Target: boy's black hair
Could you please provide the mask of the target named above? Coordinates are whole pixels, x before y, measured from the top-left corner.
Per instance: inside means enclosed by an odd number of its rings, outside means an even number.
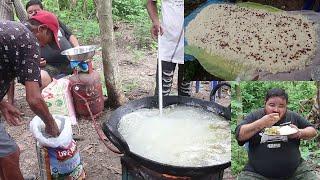
[[[43,8],[42,1],[40,0],[31,0],[27,2],[26,7],[26,11],[28,8],[29,7],[33,5],[39,5],[42,10]]]
[[[278,88],[272,88],[274,89],[269,89],[267,92],[266,96],[265,97],[265,102],[267,102],[270,98],[275,97],[280,97],[286,100],[287,104],[288,102],[288,95],[285,91],[285,90]]]

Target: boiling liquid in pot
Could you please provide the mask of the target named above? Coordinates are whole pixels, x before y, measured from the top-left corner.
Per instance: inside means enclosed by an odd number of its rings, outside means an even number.
[[[231,160],[231,139],[229,122],[222,117],[199,108],[184,106],[171,106],[163,109],[163,114],[160,118],[158,109],[141,109],[126,115],[120,120],[119,127],[119,131],[129,145],[130,151],[144,157],[161,163],[178,166],[191,167],[197,167],[210,166],[225,163]]]

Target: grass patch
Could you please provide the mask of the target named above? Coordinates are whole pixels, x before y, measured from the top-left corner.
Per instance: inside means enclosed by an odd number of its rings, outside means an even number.
[[[123,91],[126,93],[128,93],[135,89],[137,89],[139,86],[137,82],[135,81],[131,81],[133,82],[127,82],[122,85]]]

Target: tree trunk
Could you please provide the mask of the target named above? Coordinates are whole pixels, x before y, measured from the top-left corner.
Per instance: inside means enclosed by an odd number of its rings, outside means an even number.
[[[87,14],[87,0],[83,0],[83,5],[82,9],[86,16]]]
[[[317,92],[316,105],[316,109],[318,117],[317,117],[316,121],[319,121],[315,123],[320,124],[320,81],[318,81],[317,83],[316,81],[317,88]]]
[[[126,99],[122,91],[121,80],[119,76],[119,71],[118,62],[115,56],[115,48],[113,28],[112,11],[112,0],[95,0],[95,3],[97,11],[100,30],[101,38],[102,54],[104,74],[106,85],[108,96],[107,105],[113,108],[117,108],[125,103]]]
[[[238,113],[236,119],[237,117],[237,122],[240,122],[243,118],[243,112],[242,103],[242,99],[241,92],[240,83],[235,85],[236,101],[240,103],[241,105],[237,110]]]
[[[74,8],[75,8],[77,4],[77,0],[71,0],[71,7]]]

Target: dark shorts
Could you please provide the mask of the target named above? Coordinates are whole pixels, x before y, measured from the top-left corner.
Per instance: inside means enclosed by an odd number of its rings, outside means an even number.
[[[6,131],[4,128],[3,122],[2,124],[0,119],[0,157],[4,157],[9,155],[16,151],[17,149],[17,144],[15,142]]]
[[[306,161],[302,161],[302,163],[300,164],[295,172],[291,178],[281,179],[282,180],[315,180],[320,178],[315,174],[315,173],[308,165]],[[253,172],[247,171],[242,171],[237,178],[237,180],[279,180],[277,179],[273,179],[267,178],[259,174]]]

